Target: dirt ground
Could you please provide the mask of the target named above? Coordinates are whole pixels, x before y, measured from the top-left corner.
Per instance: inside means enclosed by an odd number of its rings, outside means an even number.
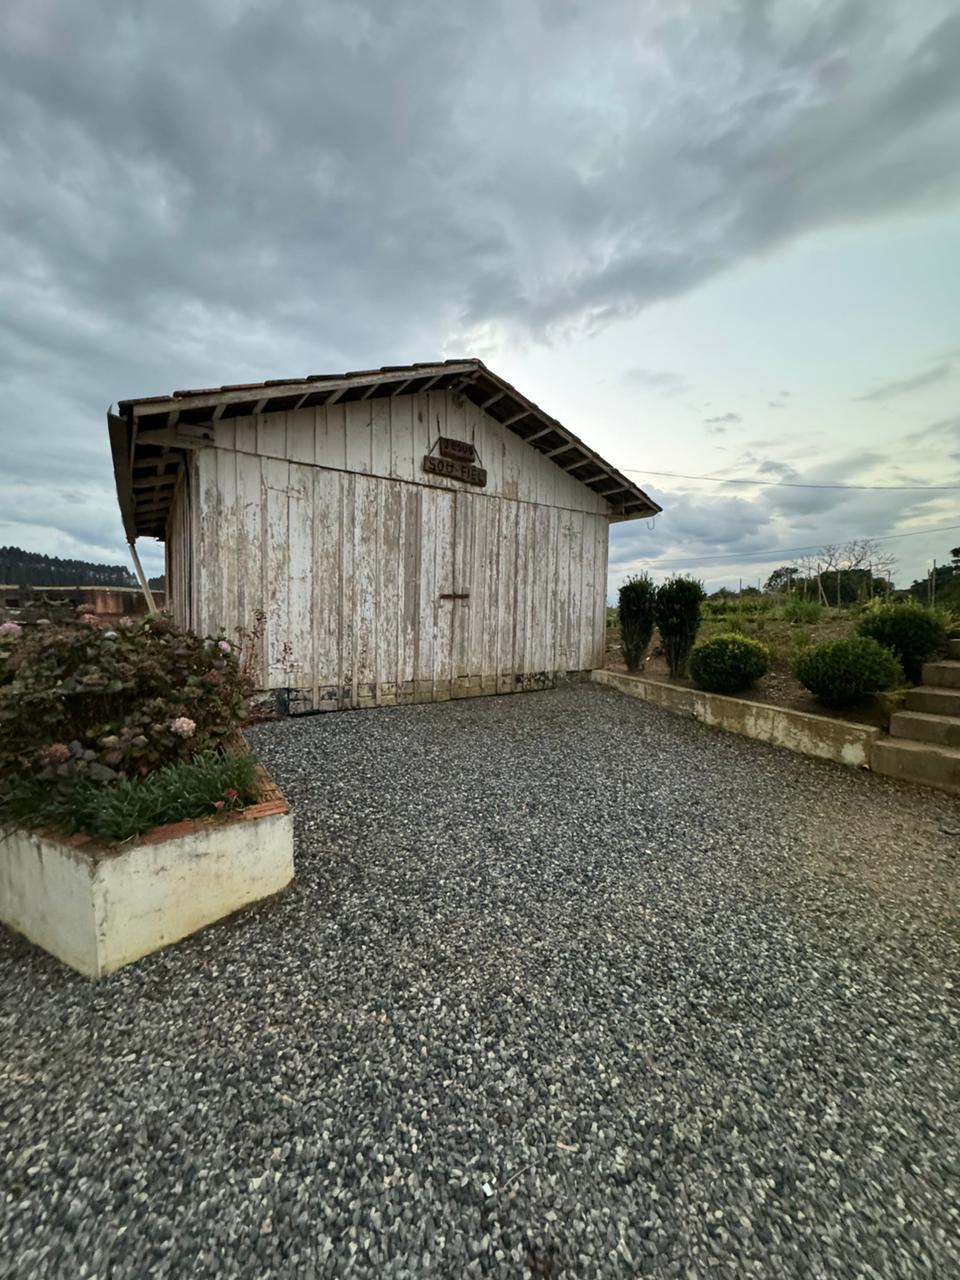
[[[740,698],[847,721],[873,725],[887,730],[892,712],[899,704],[902,696],[894,694],[874,695],[857,704],[839,709],[829,707],[818,701],[801,685],[792,672],[793,660],[804,642],[819,644],[848,635],[851,629],[850,620],[840,617],[807,626],[764,620],[744,631],[768,646],[771,654],[771,671],[751,688],[735,695]],[[674,679],[670,677],[658,635],[655,631],[642,671],[634,673],[650,679],[694,688],[689,677]],[[606,668],[616,671],[625,671],[618,626],[610,626],[607,631]],[[707,619],[701,626],[697,640],[705,640],[729,630],[729,623]]]

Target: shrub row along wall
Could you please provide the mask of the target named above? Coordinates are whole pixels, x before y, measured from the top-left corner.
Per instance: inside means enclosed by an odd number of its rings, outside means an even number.
[[[853,724],[774,706],[667,684],[606,670],[594,670],[592,680],[634,697],[652,702],[668,710],[693,716],[707,724],[804,754],[855,767],[869,767],[872,744],[881,736],[879,728]]]

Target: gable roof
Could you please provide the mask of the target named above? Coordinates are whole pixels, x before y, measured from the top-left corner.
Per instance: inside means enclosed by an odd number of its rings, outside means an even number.
[[[358,400],[416,394],[428,390],[457,392],[590,489],[604,497],[612,508],[610,520],[619,521],[654,515],[662,509],[638,485],[621,474],[569,430],[477,359],[462,359],[264,382],[175,391],[170,395],[121,401],[108,420],[118,496],[127,537],[162,536],[182,461],[181,449],[211,444],[217,420]]]

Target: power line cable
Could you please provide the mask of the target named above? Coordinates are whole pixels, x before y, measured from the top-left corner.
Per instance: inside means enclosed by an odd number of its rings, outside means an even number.
[[[885,485],[866,485],[831,483],[813,483],[701,476],[670,472],[656,471],[648,469],[620,468],[627,473],[643,476],[655,476],[704,481],[715,483],[752,486],[779,487],[899,492],[960,491],[960,485],[889,486]]]
[[[709,560],[736,561],[756,558],[771,559],[807,552],[818,551],[834,542],[853,541],[849,536],[845,539],[827,540],[801,547],[772,549],[768,551],[710,553],[699,557],[693,556],[684,557],[679,560],[653,563],[652,567],[659,568],[684,567],[690,565],[696,566]],[[888,535],[858,535],[858,539],[868,539],[874,541],[882,541],[952,531],[960,529],[960,524],[923,529]],[[648,556],[635,557],[639,560],[654,561],[656,557]]]

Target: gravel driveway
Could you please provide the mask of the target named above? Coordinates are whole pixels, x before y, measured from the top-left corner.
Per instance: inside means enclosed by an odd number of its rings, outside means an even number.
[[[263,725],[252,737],[298,814],[298,879],[290,893],[93,986],[0,928],[0,1275],[86,1277],[584,1277],[908,1277],[960,1275],[957,887],[960,810],[952,801],[708,729],[597,686],[548,693],[310,718]]]

